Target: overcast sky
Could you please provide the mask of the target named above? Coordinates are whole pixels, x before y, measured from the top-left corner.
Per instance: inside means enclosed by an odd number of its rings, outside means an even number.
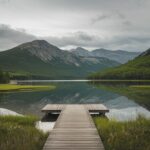
[[[44,39],[53,44],[61,48],[68,49],[74,47],[84,47],[90,50],[96,48],[103,48],[115,50],[116,49],[122,49],[130,51],[144,51],[150,47],[150,0],[0,0],[0,50],[4,50],[25,42],[30,41],[36,39]]]

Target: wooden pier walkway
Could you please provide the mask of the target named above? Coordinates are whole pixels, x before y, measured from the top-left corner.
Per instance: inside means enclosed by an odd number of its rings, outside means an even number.
[[[47,139],[47,140],[44,146],[43,150],[104,150],[104,147],[96,128],[94,124],[91,116],[89,112],[94,112],[96,111],[100,113],[108,112],[108,110],[105,106],[100,104],[94,105],[82,105],[78,104],[80,105],[49,105],[45,106],[42,110],[44,112],[56,112],[60,111],[60,114],[52,131]]]

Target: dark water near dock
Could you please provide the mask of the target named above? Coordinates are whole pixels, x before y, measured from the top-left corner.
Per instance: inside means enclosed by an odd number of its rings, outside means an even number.
[[[56,89],[52,91],[46,91],[20,92],[4,93],[0,93],[0,107],[2,108],[6,108],[15,111],[19,113],[40,115],[41,117],[41,113],[40,111],[42,107],[49,103],[55,104],[56,103],[66,103],[64,104],[71,103],[100,103],[104,104],[110,109],[110,113],[108,113],[108,117],[115,118],[120,120],[124,120],[134,118],[139,114],[146,115],[144,116],[150,117],[150,112],[147,106],[147,108],[140,103],[136,102],[135,99],[132,99],[125,95],[120,93],[109,90],[106,88],[104,88],[104,85],[99,87],[94,85],[95,84],[90,84],[84,81],[49,81],[43,82],[37,81],[39,82],[27,82],[23,84],[41,84],[46,85],[50,84],[52,85],[56,85]],[[150,97],[147,97],[148,100]],[[109,85],[106,86],[109,87]]]

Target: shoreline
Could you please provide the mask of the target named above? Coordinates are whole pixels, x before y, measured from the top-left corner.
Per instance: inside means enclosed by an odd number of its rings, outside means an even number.
[[[0,84],[0,92],[7,92],[11,91],[9,92],[18,91],[38,91],[41,90],[39,91],[46,90],[52,90],[56,88],[56,86],[52,85],[25,85],[11,84]]]
[[[150,80],[142,80],[136,79],[130,80],[126,79],[122,80],[118,79],[67,79],[69,80],[65,79],[61,79],[49,80],[40,80],[42,79],[36,80],[38,79],[34,80],[35,79],[31,80],[10,80],[10,84],[11,82],[13,85],[13,81],[15,83],[26,82],[30,82],[28,83],[32,82],[30,83],[34,82],[32,83],[37,82],[91,82],[92,81],[97,82],[101,81],[99,82],[107,82],[111,81],[116,82],[130,82],[128,81],[135,82],[150,82]]]

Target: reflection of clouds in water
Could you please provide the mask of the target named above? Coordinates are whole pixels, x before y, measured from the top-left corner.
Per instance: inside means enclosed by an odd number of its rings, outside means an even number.
[[[110,109],[110,112],[107,114],[108,118],[113,118],[121,121],[122,120],[126,120],[135,119],[140,113],[140,115],[144,115],[146,117],[150,117],[150,112],[146,109],[140,106],[133,101],[129,100],[128,98],[124,96],[120,96],[120,97],[111,100],[106,102],[107,103],[103,103]]]
[[[87,97],[82,98],[81,97],[80,102],[85,103],[101,103],[101,99],[100,98],[96,96],[92,96],[91,98],[91,96],[87,96]]]
[[[122,95],[119,95],[115,93],[105,90],[103,90],[99,89],[92,85],[86,84],[88,83],[79,82],[75,83],[69,82],[60,82],[56,85],[56,89],[52,91],[30,92],[21,92],[5,94],[4,96],[0,94],[0,103],[1,107],[7,108],[16,111],[20,113],[29,114],[33,114],[37,115],[42,116],[41,109],[43,107],[47,104],[68,103],[97,103],[101,103],[105,105],[110,109],[110,113],[108,113],[109,118],[113,118],[113,117],[117,119],[122,120],[130,118],[135,118],[136,114],[141,113],[146,115],[150,113],[148,111],[135,102]]]
[[[137,119],[135,118],[139,115],[142,115],[148,118],[150,118],[150,112],[144,108],[139,106],[137,107],[132,107],[120,109],[110,109],[110,112],[106,114],[108,118],[115,119],[122,121],[126,120]]]
[[[111,109],[112,107],[112,109],[115,108],[115,109],[118,108],[118,109],[131,107],[140,106],[134,102],[135,101],[130,100],[126,97],[125,96],[121,96],[119,97],[118,97],[114,99],[104,102],[104,103],[107,107]]]

